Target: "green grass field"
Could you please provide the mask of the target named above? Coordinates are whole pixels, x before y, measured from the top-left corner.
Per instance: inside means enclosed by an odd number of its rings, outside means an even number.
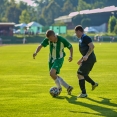
[[[90,75],[95,81],[99,83],[99,87],[92,91],[91,90],[91,84],[86,83],[87,92],[88,94],[88,98],[78,99],[76,98],[80,91],[76,74],[78,68],[77,61],[81,56],[78,50],[78,44],[73,42],[74,52],[74,60],[70,63],[68,62],[69,52],[66,48],[65,50],[67,54],[66,56],[64,64],[61,70],[61,75],[68,83],[74,87],[73,92],[71,96],[67,95],[66,89],[64,87],[61,95],[57,98],[52,98],[49,93],[50,87],[55,86],[54,81],[50,78],[48,70],[48,48],[43,48],[37,56],[35,60],[32,59],[32,55],[38,45],[39,44],[16,45],[8,45],[0,46],[0,117],[117,117],[117,43],[104,43],[100,44],[95,42],[95,52],[97,56],[97,62],[94,67]]]

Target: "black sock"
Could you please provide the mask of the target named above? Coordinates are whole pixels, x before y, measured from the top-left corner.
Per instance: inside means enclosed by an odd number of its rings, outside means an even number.
[[[95,85],[95,82],[88,76],[84,76],[85,80],[93,85]]]
[[[79,85],[81,90],[83,94],[86,94],[85,83],[85,79],[81,79],[80,81],[79,79]]]

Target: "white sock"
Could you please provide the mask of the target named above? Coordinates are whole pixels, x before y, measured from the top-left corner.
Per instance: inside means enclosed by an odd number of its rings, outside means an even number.
[[[61,77],[60,77],[58,77],[60,84],[66,88],[67,90],[69,86]]]
[[[59,90],[61,87],[58,77],[55,79],[55,83],[57,86]]]

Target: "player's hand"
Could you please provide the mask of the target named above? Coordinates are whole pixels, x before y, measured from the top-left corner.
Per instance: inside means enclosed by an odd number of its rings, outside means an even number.
[[[85,62],[88,58],[88,56],[86,54],[84,57],[83,55],[83,59]]]
[[[83,61],[83,59],[81,59],[76,63],[79,65],[81,65]]]
[[[69,57],[68,61],[70,62],[74,59],[72,57]]]
[[[38,54],[34,53],[33,55],[33,59],[35,59],[35,56]]]

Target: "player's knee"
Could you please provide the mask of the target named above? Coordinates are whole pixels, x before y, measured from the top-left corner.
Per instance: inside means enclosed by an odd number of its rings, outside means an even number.
[[[52,71],[50,71],[50,75],[51,77],[55,76],[55,73]]]
[[[84,76],[83,75],[77,74],[77,76],[79,80],[84,79]]]
[[[52,77],[53,76],[53,72],[51,70],[50,72],[50,76]]]

